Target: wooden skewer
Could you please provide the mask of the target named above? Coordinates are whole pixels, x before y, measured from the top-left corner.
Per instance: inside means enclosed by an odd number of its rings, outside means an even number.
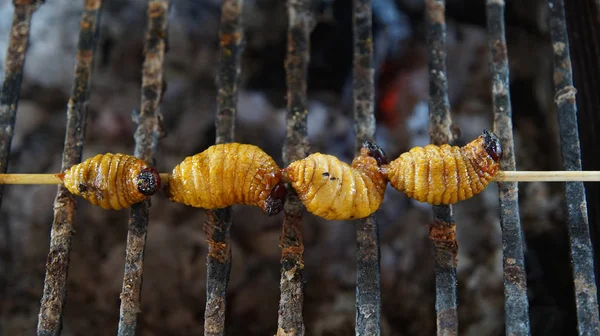
[[[536,181],[543,182],[563,182],[572,181],[595,182],[600,181],[600,171],[499,171],[495,178],[495,181],[514,182],[532,182]],[[62,179],[56,174],[0,174],[0,184],[27,184],[31,185],[38,184],[63,184]],[[160,176],[162,182],[164,183],[168,181],[170,173],[161,173]]]
[[[540,181],[541,182],[568,182],[572,181],[593,182],[600,181],[600,171],[499,171],[495,178],[496,181],[511,182],[511,181],[526,182]]]
[[[514,182],[531,182],[535,181],[546,182],[564,182],[571,181],[600,182],[600,171],[499,171],[495,178],[495,181]],[[27,184],[31,185],[38,184],[63,184],[62,179],[56,174],[0,174],[0,184]],[[160,176],[162,183],[167,183],[170,173],[161,173]]]
[[[0,184],[27,184],[31,185],[38,184],[45,184],[50,185],[54,184],[58,185],[63,183],[63,180],[56,174],[0,174]],[[160,173],[161,182],[163,183],[167,182],[169,178],[170,174],[168,173]]]

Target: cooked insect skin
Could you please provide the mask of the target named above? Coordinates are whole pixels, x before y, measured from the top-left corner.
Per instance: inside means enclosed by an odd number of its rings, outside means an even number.
[[[349,165],[333,156],[319,153],[312,154],[304,159],[293,162],[283,171],[291,182],[299,197],[309,212],[328,220],[340,220],[364,218],[375,212],[379,207],[383,199],[387,182],[385,175],[380,171],[379,162],[387,162],[384,152],[376,145],[365,142],[358,156]]]
[[[92,203],[106,209],[112,209],[117,210],[129,207],[146,199],[157,191],[161,183],[159,173],[142,160],[130,155],[106,153],[97,155],[73,166],[57,176],[63,179],[64,185],[72,194],[80,196]]]
[[[467,199],[481,192],[495,176],[499,170],[499,162],[502,156],[502,150],[500,142],[496,135],[484,129],[481,136],[462,147],[446,145],[437,146],[430,144],[423,147],[414,147],[382,169],[386,172],[391,185],[396,189],[405,193],[408,197],[435,205],[444,204],[453,204],[459,201]]]
[[[285,187],[280,183],[281,175],[280,169],[274,160],[260,148],[253,145],[236,143],[216,144],[198,154],[186,158],[174,168],[170,177],[168,186],[165,190],[170,200],[191,206],[207,209],[223,208],[235,204],[243,204],[261,207],[268,215],[275,215],[282,210],[286,194]]]

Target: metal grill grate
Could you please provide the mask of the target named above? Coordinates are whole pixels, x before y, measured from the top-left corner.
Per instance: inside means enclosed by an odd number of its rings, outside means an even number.
[[[62,318],[65,305],[68,269],[70,260],[71,243],[74,231],[75,199],[64,186],[60,184],[54,204],[54,220],[52,225],[50,247],[46,265],[46,274],[43,294],[38,323],[38,335],[55,335],[60,334],[62,327]],[[81,29],[76,60],[75,75],[72,92],[67,111],[67,128],[61,169],[65,169],[81,161],[82,150],[86,123],[88,96],[91,89],[89,85],[92,73],[94,51],[97,41],[100,11],[102,1],[91,1],[86,1],[81,21]]]
[[[506,334],[525,335],[530,333],[527,293],[527,287],[524,256],[524,245],[519,213],[517,182],[500,182],[498,186],[500,195],[499,199],[500,211],[500,223],[502,230],[504,280],[506,327]],[[512,125],[512,110],[510,102],[508,56],[505,36],[504,15],[504,3],[500,1],[487,1],[487,21],[489,38],[490,62],[494,111],[494,130],[499,137],[503,147],[503,158],[500,163],[501,169],[506,170],[515,170],[515,161]]]
[[[285,63],[287,87],[287,100],[288,106],[286,126],[287,133],[282,153],[283,160],[285,165],[302,158],[308,154],[307,125],[307,72],[309,59],[311,22],[310,9],[310,1],[306,0],[289,1],[288,8],[288,51]],[[281,236],[281,275],[280,286],[281,290],[278,321],[278,334],[305,334],[303,315],[304,290],[303,285],[303,255],[304,249],[302,233],[302,204],[294,189],[287,186],[287,192]]]
[[[149,0],[147,12],[148,24],[145,45],[145,58],[142,71],[142,85],[141,108],[137,117],[138,126],[134,135],[135,143],[134,155],[147,162],[153,162],[161,130],[161,117],[159,106],[161,102],[164,88],[163,67],[166,49],[167,23],[167,16],[169,4],[169,0]],[[150,200],[132,206],[128,227],[124,274],[121,296],[121,303],[118,330],[118,335],[124,336],[135,335],[137,323],[137,316],[141,310],[140,298],[141,294],[143,269],[144,253],[146,241]]]
[[[234,138],[234,125],[237,103],[237,87],[239,78],[243,33],[241,22],[243,0],[224,0],[222,4],[221,23],[219,32],[220,50],[220,61],[217,79],[218,94],[217,101],[216,132],[216,144],[232,142]],[[231,211],[229,207],[208,212],[204,230],[208,238],[207,277],[207,295],[205,315],[205,335],[223,335],[225,328],[226,292],[231,266],[231,246],[230,241]]]
[[[458,244],[456,240],[456,224],[454,219],[452,206],[448,205],[433,206],[434,221],[429,230],[429,237],[433,243],[435,251],[436,310],[438,335],[454,335],[458,334],[457,287]],[[448,88],[446,64],[446,41],[445,0],[427,0],[426,5],[426,18],[427,40],[429,60],[429,131],[432,143],[439,145],[452,142],[450,107],[448,95]]]
[[[567,222],[570,243],[572,267],[575,291],[575,298],[577,309],[578,328],[581,335],[587,335],[600,334],[600,327],[597,292],[594,270],[593,250],[591,242],[587,214],[587,206],[583,182],[566,182]],[[555,102],[558,113],[562,159],[565,170],[582,170],[576,103],[575,98],[576,90],[573,86],[572,72],[564,5],[563,0],[549,0],[551,37],[554,54],[554,70]]]
[[[289,0],[288,56],[285,64],[288,92],[287,138],[283,148],[284,164],[307,156],[307,71],[309,63],[310,36],[314,23],[309,0]],[[148,4],[148,24],[143,71],[141,106],[135,138],[135,156],[152,162],[161,131],[160,104],[164,88],[163,65],[166,51],[168,0],[150,0]],[[506,331],[509,335],[529,335],[530,328],[523,238],[520,221],[516,182],[499,183],[500,221],[502,228]],[[593,256],[583,182],[567,182],[566,187],[568,221],[579,335],[600,335]],[[61,333],[71,241],[73,235],[74,197],[60,185],[56,198],[44,287],[39,316],[38,335],[57,335]],[[303,278],[302,204],[289,187],[281,240],[281,294],[277,335],[304,335],[303,315],[304,288]],[[575,99],[563,0],[549,0],[551,34],[554,53],[555,102],[558,111],[564,170],[581,170],[581,163]],[[73,88],[67,111],[67,126],[62,164],[63,169],[80,162],[86,123],[86,111],[102,0],[86,0],[82,17]],[[223,0],[220,31],[220,62],[217,80],[218,100],[216,143],[233,142],[241,55],[243,50],[242,0]],[[515,170],[515,162],[509,84],[508,56],[504,22],[505,0],[487,0],[487,16],[490,69],[494,110],[494,130],[500,136],[504,150],[501,170]],[[437,326],[439,335],[458,335],[458,327],[456,267],[458,263],[458,244],[455,238],[456,226],[450,206],[436,206],[429,236],[435,248],[435,271]],[[0,100],[0,168],[6,173],[18,102],[32,14],[43,1],[13,0],[15,9]],[[226,292],[231,264],[230,236],[231,212],[229,208],[209,212],[204,228],[208,238],[207,278],[205,324],[205,335],[225,335]],[[445,0],[426,0],[426,27],[429,57],[430,102],[430,137],[434,144],[453,142],[446,72]],[[357,148],[366,140],[374,141],[374,83],[371,8],[371,0],[355,0],[353,7],[354,49],[354,111]],[[375,216],[357,222],[356,335],[377,335],[381,333],[380,314],[381,310],[378,231]],[[140,305],[144,254],[150,201],[132,206],[128,230],[118,335],[135,335]],[[3,188],[0,184],[0,203]]]

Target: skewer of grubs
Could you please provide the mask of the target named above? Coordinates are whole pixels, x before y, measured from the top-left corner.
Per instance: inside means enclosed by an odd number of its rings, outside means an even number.
[[[600,171],[504,171],[500,170],[492,180],[496,182],[571,182],[575,181],[586,182],[600,182]],[[0,174],[0,184],[9,185],[55,185],[62,184],[63,180],[57,174],[45,173],[8,173],[6,174]],[[170,178],[170,173],[160,173],[159,175],[162,182],[168,182]]]
[[[196,207],[211,209],[237,204],[246,204],[261,207],[269,216],[281,212],[285,198],[284,180],[290,181],[309,211],[327,219],[351,219],[365,217],[376,210],[382,200],[387,181],[396,189],[419,201],[435,204],[452,204],[478,194],[492,181],[533,182],[566,182],[571,181],[600,182],[600,171],[501,171],[497,166],[503,152],[497,137],[492,132],[484,131],[482,135],[463,147],[445,145],[416,147],[388,163],[384,153],[377,145],[366,143],[358,156],[349,165],[330,155],[316,153],[294,162],[284,169],[280,169],[273,159],[256,146],[233,143],[212,146],[203,152],[185,159],[170,173],[158,173],[145,162],[131,155],[119,154],[99,154],[57,174],[0,174],[0,184],[64,184],[69,191],[105,209],[122,209],[151,197],[163,184],[167,196],[173,201]]]

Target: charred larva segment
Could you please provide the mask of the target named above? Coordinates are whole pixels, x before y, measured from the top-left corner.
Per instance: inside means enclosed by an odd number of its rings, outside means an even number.
[[[408,197],[435,205],[444,204],[452,204],[469,198],[480,193],[493,179],[499,170],[499,161],[503,155],[501,145],[496,135],[484,129],[483,134],[463,147],[445,145],[437,146],[430,144],[422,148],[416,147],[405,153],[385,167],[390,184],[396,189],[405,193]]]
[[[130,207],[132,205],[143,201],[154,194],[158,189],[161,183],[159,174],[144,161],[130,155],[106,153],[97,155],[73,166],[62,174],[65,187],[73,194],[80,196],[92,203],[105,209],[112,209],[117,210]]]
[[[216,144],[198,154],[186,158],[174,168],[169,179],[169,185],[166,193],[170,200],[191,206],[207,209],[223,208],[235,204],[243,204],[257,206],[263,209],[268,215],[275,215],[281,211],[285,198],[285,188],[280,185],[281,173],[280,169],[273,159],[261,149],[253,145],[236,143]]]
[[[330,220],[338,220],[355,219],[367,217],[378,209],[383,199],[387,182],[384,174],[380,172],[378,160],[372,156],[372,149],[365,143],[360,153],[353,161],[351,166],[333,156],[319,153],[312,154],[304,159],[292,162],[284,171],[307,210],[317,216]]]

